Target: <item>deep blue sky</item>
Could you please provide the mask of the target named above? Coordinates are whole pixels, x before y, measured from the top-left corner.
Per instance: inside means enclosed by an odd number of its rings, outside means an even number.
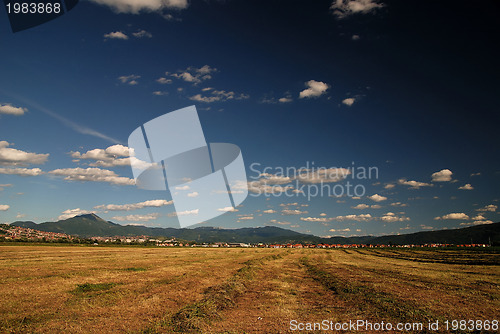
[[[241,147],[249,179],[257,176],[249,167],[253,163],[274,168],[301,167],[314,162],[315,167],[378,167],[378,180],[355,180],[367,190],[361,199],[299,196],[249,196],[238,210],[209,221],[206,225],[230,227],[274,225],[323,236],[399,233],[466,226],[499,221],[500,179],[497,100],[500,92],[500,55],[496,47],[499,30],[495,15],[499,10],[494,1],[474,2],[395,1],[345,0],[337,6],[330,1],[213,1],[155,0],[160,9],[150,10],[137,1],[137,11],[126,7],[127,0],[82,1],[72,11],[51,22],[12,34],[4,7],[0,13],[0,223],[18,220],[48,221],[92,211],[110,221],[157,226],[177,226],[172,206],[129,205],[127,210],[106,210],[103,206],[141,203],[151,200],[171,200],[168,193],[140,190],[129,184],[132,176],[129,166],[117,166],[120,156],[107,156],[107,166],[92,159],[75,160],[70,154],[126,144],[129,134],[141,124],[173,110],[196,104],[207,141],[233,143]],[[84,181],[64,180],[67,174],[77,178],[88,168],[94,168]],[[109,171],[116,173],[107,181],[101,176]],[[202,68],[207,69],[211,78],[202,78]],[[274,182],[260,177],[260,186]],[[345,185],[345,179],[327,185]]]

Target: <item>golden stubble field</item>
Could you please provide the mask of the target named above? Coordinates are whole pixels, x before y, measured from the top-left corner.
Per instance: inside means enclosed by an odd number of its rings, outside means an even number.
[[[302,323],[323,321],[344,322],[360,319],[376,322],[409,322],[450,321],[456,319],[491,320],[500,318],[500,272],[498,251],[489,250],[347,249],[319,249],[163,248],[21,245],[3,244],[0,248],[0,333],[274,333],[289,333],[292,319]]]

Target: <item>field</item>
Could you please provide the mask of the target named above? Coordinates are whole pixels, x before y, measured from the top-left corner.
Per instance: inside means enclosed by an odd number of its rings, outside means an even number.
[[[291,332],[291,321],[296,320],[297,325],[327,320],[336,323],[365,320],[375,323],[423,323],[424,330],[411,329],[406,332],[425,332],[429,322],[439,321],[441,333],[446,321],[459,320],[500,320],[500,255],[493,249],[459,250],[389,249],[254,249],[162,248],[79,246],[0,245],[0,333],[107,333],[286,333]],[[317,329],[294,332],[326,333]],[[356,331],[360,333],[373,332],[367,329]],[[341,332],[355,332],[352,328]]]

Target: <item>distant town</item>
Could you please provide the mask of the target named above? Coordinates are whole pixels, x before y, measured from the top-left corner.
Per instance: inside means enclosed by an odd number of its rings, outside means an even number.
[[[208,247],[212,248],[225,247],[235,247],[248,248],[252,247],[273,248],[389,248],[393,247],[398,248],[406,248],[421,247],[425,248],[448,247],[489,247],[490,245],[481,243],[461,244],[445,244],[441,243],[397,245],[373,244],[336,244],[320,243],[316,244],[304,243],[256,243],[252,244],[237,242],[228,242],[200,243],[172,238],[154,238],[146,235],[134,236],[124,236],[102,237],[98,236],[86,238],[82,238],[63,233],[49,232],[5,224],[0,224],[0,242],[27,242],[50,243],[72,243],[76,244],[109,245],[115,244],[122,245],[138,245],[164,247]]]

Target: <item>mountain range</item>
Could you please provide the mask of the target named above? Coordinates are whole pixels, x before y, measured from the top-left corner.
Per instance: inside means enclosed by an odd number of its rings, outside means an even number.
[[[301,243],[354,244],[422,244],[441,243],[456,244],[485,243],[500,244],[500,223],[480,225],[463,228],[434,231],[429,231],[398,235],[347,237],[339,237],[324,238],[277,227],[270,226],[253,228],[227,229],[208,227],[199,227],[191,229],[181,228],[156,228],[132,225],[122,225],[107,221],[94,214],[86,214],[55,222],[46,222],[38,224],[31,221],[15,221],[11,225],[34,229],[47,232],[57,232],[87,238],[91,237],[134,236],[147,235],[145,236],[174,238],[191,241],[211,243],[216,242],[273,243]]]

